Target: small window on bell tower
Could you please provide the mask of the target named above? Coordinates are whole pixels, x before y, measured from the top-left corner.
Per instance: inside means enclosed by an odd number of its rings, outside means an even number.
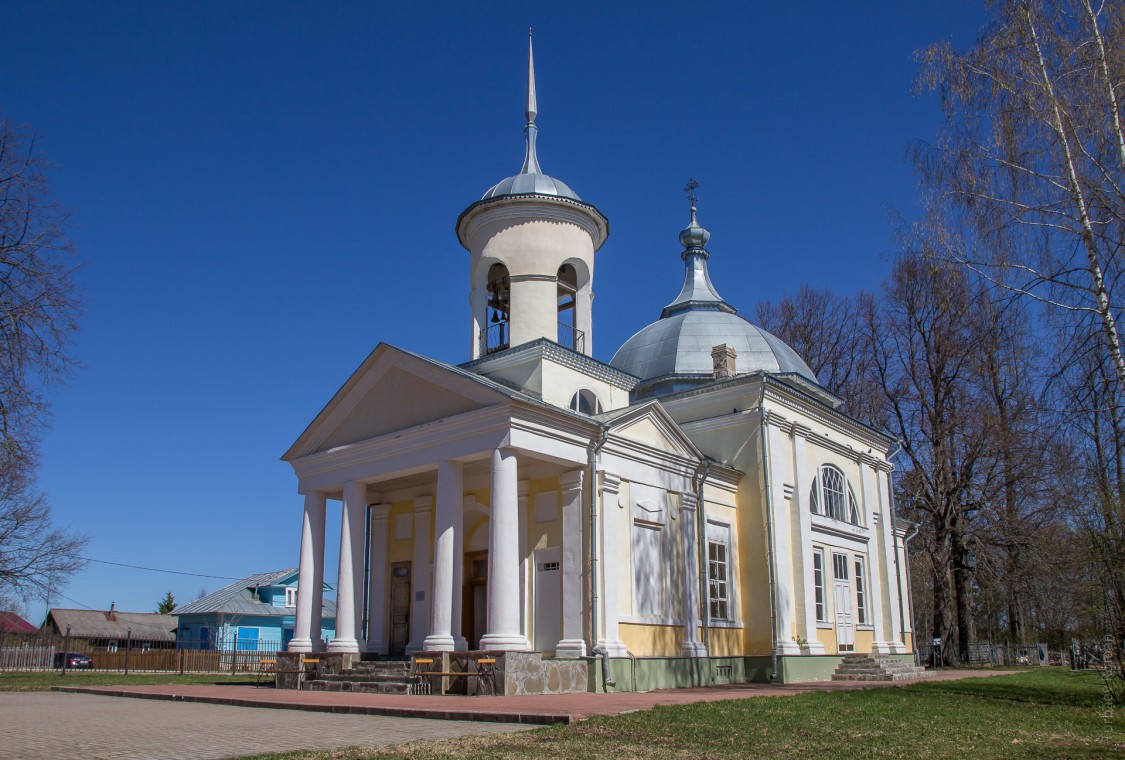
[[[482,354],[493,353],[510,347],[510,281],[508,268],[498,263],[491,266],[488,273],[487,290],[488,294],[487,307],[487,323],[482,330]]]

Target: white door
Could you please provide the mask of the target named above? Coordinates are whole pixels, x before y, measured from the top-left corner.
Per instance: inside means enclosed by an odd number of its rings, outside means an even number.
[[[843,554],[833,554],[834,586],[837,643],[839,652],[849,652],[854,651],[854,634],[851,587],[849,579],[848,556]]]
[[[536,651],[553,654],[561,637],[561,571],[560,567],[561,551],[558,546],[534,551],[534,613],[533,646]]]

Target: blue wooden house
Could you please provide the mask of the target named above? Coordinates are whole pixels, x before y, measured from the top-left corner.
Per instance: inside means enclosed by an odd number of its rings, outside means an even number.
[[[252,575],[184,606],[176,608],[175,613],[179,620],[177,638],[182,648],[254,651],[274,651],[286,649],[294,633],[297,596],[298,569],[290,569]],[[323,599],[321,635],[327,640],[334,636],[335,618],[335,602],[329,599]],[[324,583],[324,591],[331,592],[332,588]]]

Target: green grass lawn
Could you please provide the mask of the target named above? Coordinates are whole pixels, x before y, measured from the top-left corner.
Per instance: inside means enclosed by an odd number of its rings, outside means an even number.
[[[257,756],[290,760],[356,760],[360,758],[587,758],[678,757],[707,758],[741,756],[761,758],[1125,758],[1125,719],[1120,708],[1106,713],[1103,703],[1103,687],[1098,675],[1053,669],[1012,675],[847,692],[820,692],[787,697],[766,697],[669,707],[506,735],[407,744],[379,750],[356,749]]]
[[[123,673],[91,671],[68,671],[64,677],[57,671],[31,672],[0,672],[0,691],[42,691],[57,686],[151,685],[156,684],[254,684],[254,677],[243,674],[237,676],[210,674],[186,674],[182,676],[174,673],[132,673],[126,677]]]

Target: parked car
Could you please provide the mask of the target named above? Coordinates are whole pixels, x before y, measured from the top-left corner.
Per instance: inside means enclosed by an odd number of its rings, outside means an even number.
[[[67,669],[93,669],[94,665],[93,660],[88,656],[84,654],[72,652],[63,653],[59,652],[54,654],[54,668],[62,668],[65,660]]]

